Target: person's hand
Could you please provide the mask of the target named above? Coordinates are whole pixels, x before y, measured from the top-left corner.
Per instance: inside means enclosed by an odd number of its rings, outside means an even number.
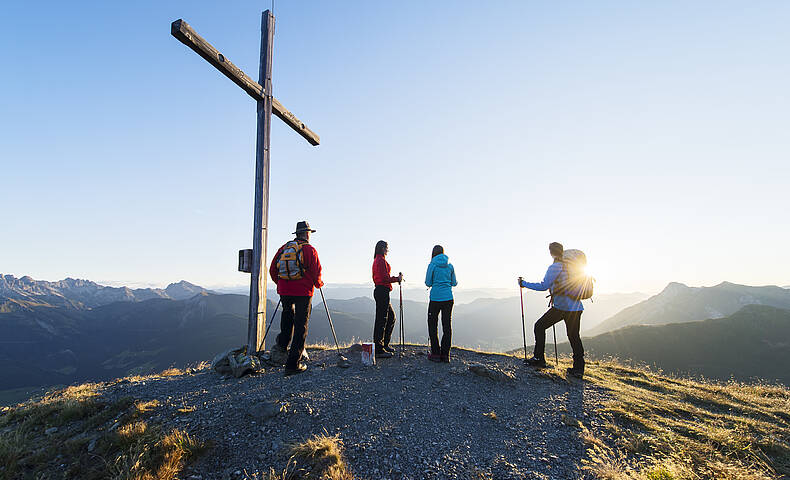
[[[403,281],[404,277],[401,271],[400,273],[399,271],[398,282],[400,285]]]
[[[523,283],[524,283],[523,277],[518,277],[518,281],[517,279],[518,285],[519,287],[523,287]]]

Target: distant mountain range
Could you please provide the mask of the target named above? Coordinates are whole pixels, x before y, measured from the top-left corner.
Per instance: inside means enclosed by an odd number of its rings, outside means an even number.
[[[672,282],[660,293],[623,310],[594,328],[584,332],[589,337],[631,325],[655,325],[696,321],[714,318],[721,318],[731,315],[746,305],[764,305],[787,309],[790,308],[790,290],[775,286],[748,286],[725,282],[712,287],[690,287],[683,284]]]
[[[227,348],[242,345],[246,338],[248,299],[247,295],[217,294],[185,281],[172,284],[165,289],[109,287],[85,280],[68,279],[49,282],[0,274],[0,390],[108,379],[136,373],[143,374],[211,359],[213,355]],[[658,295],[648,298],[643,294],[617,294],[596,296],[594,303],[587,303],[582,322],[594,332],[638,324],[659,324],[698,321],[732,314],[745,304],[761,304],[790,308],[790,291],[776,287],[749,287],[727,283],[707,288],[695,288],[673,283]],[[511,350],[522,345],[521,309],[519,297],[481,298],[469,303],[457,304],[453,312],[453,344],[497,351]],[[370,341],[375,305],[370,295],[348,299],[327,299],[340,342]],[[404,322],[407,342],[427,343],[426,303],[404,299]],[[307,342],[334,344],[320,297],[315,297]],[[528,345],[533,342],[532,325],[547,308],[543,293],[523,291]],[[597,337],[584,341],[598,352],[642,358]],[[267,339],[267,345],[271,347],[279,330],[279,313]],[[278,297],[271,292],[267,312],[270,319]],[[564,327],[558,327],[558,342],[565,341]],[[393,307],[398,311],[397,295],[393,295]]]
[[[758,379],[781,382],[790,386],[790,310],[761,305],[746,305],[732,315],[722,318],[674,324],[643,326],[631,326],[583,340],[586,352],[590,358],[613,356],[625,360],[630,360],[655,366],[669,373],[699,375],[725,381],[731,378],[744,381]],[[566,342],[558,346],[561,353],[570,354],[570,349]]]
[[[455,303],[452,316],[453,344],[493,351],[503,351],[515,348],[523,343],[522,334],[520,298],[516,296],[502,298],[479,298],[469,303]],[[584,328],[588,328],[610,317],[624,308],[648,297],[648,294],[636,293],[599,295],[595,297],[595,302],[587,304],[583,318]],[[358,331],[352,331],[351,335],[356,338],[368,338],[371,334],[375,305],[374,300],[368,296],[344,300],[329,300],[330,309],[359,317],[363,320]],[[415,342],[427,342],[427,302],[404,300],[405,329],[408,341]],[[525,291],[523,292],[525,316],[525,322],[527,326],[527,343],[532,341],[532,325],[548,308],[544,292]],[[564,327],[560,326],[557,331],[558,341],[566,340]],[[392,302],[394,309],[398,309],[398,298],[393,294]],[[318,305],[314,309],[314,313],[324,309]]]
[[[91,281],[68,278],[57,282],[37,281],[28,276],[17,278],[11,275],[0,275],[0,313],[3,313],[34,306],[44,306],[63,307],[69,309],[88,309],[120,301],[137,302],[157,298],[180,300],[208,291],[203,288],[185,281],[170,284],[164,289],[130,289],[126,287],[112,287],[100,285]]]

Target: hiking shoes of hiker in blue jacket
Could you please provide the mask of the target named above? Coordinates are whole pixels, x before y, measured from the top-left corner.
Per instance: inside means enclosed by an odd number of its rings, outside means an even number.
[[[430,296],[430,301],[444,301],[453,300],[452,287],[457,286],[457,282],[453,265],[449,263],[448,255],[440,254],[433,257],[427,269],[425,281],[426,286],[431,287]]]

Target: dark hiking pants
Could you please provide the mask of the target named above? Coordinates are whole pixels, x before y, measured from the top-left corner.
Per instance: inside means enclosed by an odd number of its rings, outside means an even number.
[[[572,312],[560,310],[552,307],[535,323],[534,329],[535,339],[534,356],[541,359],[545,358],[545,344],[546,330],[562,320],[565,321],[567,336],[573,352],[573,368],[583,370],[585,365],[584,358],[584,351],[580,335],[580,320],[582,311],[576,311]]]
[[[432,355],[440,355],[448,358],[451,347],[451,338],[452,334],[451,323],[451,318],[454,301],[450,300],[447,301],[430,301],[428,308],[428,329]],[[441,345],[438,338],[438,321],[441,312],[442,334]]]
[[[281,320],[281,331],[276,340],[278,345],[283,349],[287,349],[289,344],[291,344],[286,364],[286,368],[296,368],[297,365],[302,355],[308,331],[308,324],[311,311],[311,303],[312,297],[308,296],[281,296],[282,309]]]
[[[389,346],[396,319],[395,314],[390,302],[390,289],[386,286],[375,286],[374,291],[374,297],[376,305],[373,339],[377,349],[379,349],[384,346]]]

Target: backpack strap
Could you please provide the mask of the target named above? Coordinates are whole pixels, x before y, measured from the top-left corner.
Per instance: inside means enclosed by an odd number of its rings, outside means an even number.
[[[303,258],[303,249],[304,245],[309,245],[309,242],[296,240],[297,245],[296,254],[297,252],[296,261],[299,267],[301,272],[307,271],[307,268],[304,263]]]

